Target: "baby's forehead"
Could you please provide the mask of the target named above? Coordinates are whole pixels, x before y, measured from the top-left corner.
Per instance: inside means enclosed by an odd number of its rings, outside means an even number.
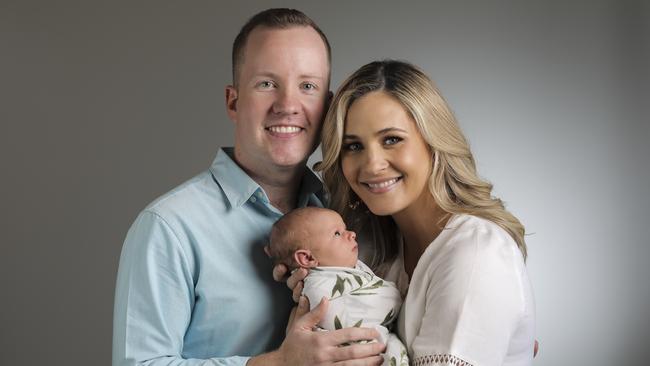
[[[294,225],[299,226],[310,234],[313,235],[323,233],[327,226],[332,226],[332,213],[324,209],[319,210],[310,210],[299,216],[295,218],[291,224]]]
[[[327,214],[324,212],[314,211],[310,210],[309,212],[299,216],[296,221],[291,224],[296,225],[301,225],[306,229],[311,231],[315,230],[323,225],[327,219]]]
[[[326,220],[333,215],[339,215],[334,211],[330,211],[332,210],[316,207],[308,207],[301,210],[298,215],[294,215],[293,219],[303,223],[306,222],[310,222],[317,221],[315,222]]]

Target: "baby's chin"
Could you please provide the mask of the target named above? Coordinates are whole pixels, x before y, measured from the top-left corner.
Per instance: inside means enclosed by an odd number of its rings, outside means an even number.
[[[350,265],[348,266],[352,268],[356,267],[358,259],[358,256],[355,255],[353,259],[352,259],[350,263],[352,264]]]

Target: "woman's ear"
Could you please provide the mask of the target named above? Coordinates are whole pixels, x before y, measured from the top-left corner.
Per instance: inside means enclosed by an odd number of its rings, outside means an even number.
[[[300,267],[305,268],[312,268],[318,266],[318,262],[309,249],[299,249],[294,252],[294,260]]]

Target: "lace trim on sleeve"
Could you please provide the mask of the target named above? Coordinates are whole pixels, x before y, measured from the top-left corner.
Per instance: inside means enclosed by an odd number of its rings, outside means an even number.
[[[432,355],[428,355],[419,357],[415,359],[413,365],[416,366],[441,365],[444,366],[473,366],[472,364],[456,356],[447,354],[436,354]]]

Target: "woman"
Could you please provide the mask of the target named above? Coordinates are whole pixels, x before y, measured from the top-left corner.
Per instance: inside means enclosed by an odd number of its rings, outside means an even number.
[[[371,232],[375,247],[372,265],[387,279],[396,281],[406,297],[399,316],[398,333],[408,349],[410,358],[415,365],[527,365],[532,362],[534,339],[534,300],[525,267],[526,249],[523,224],[505,209],[501,200],[491,196],[492,185],[479,178],[470,149],[450,109],[429,78],[415,66],[400,61],[379,61],[365,65],[347,79],[337,92],[323,126],[322,141],[323,161],[317,166],[329,191],[331,207],[340,212],[354,231]]]

